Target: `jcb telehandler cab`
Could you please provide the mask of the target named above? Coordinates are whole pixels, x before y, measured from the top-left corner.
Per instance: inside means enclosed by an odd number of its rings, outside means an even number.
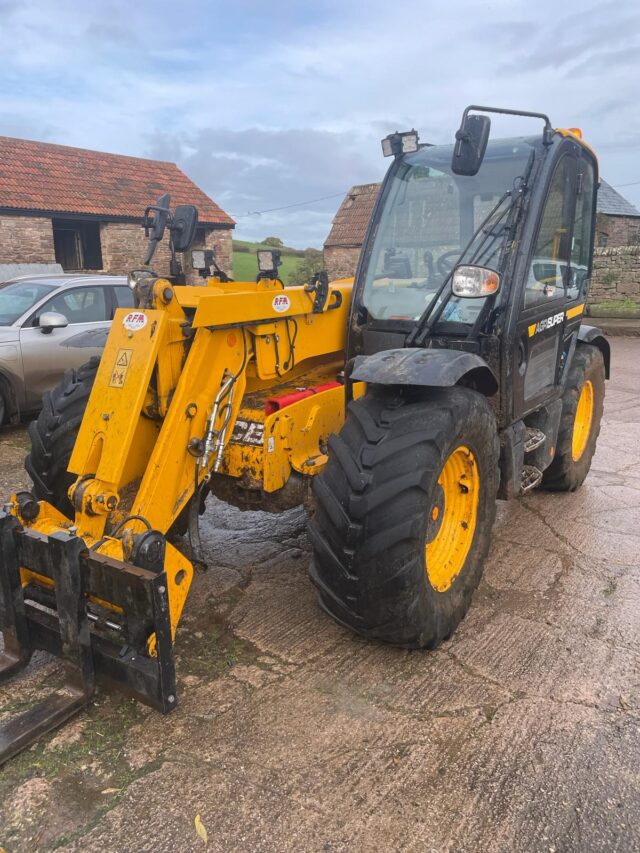
[[[72,373],[45,398],[43,412],[30,429],[32,449],[26,463],[34,493],[15,493],[0,515],[0,618],[4,639],[0,679],[24,667],[37,647],[65,658],[66,688],[0,730],[0,763],[86,705],[99,678],[167,713],[177,705],[172,643],[194,571],[179,542],[187,529],[198,546],[197,519],[209,491],[243,508],[277,511],[304,502],[311,510],[312,575],[322,606],[337,620],[363,635],[410,647],[432,647],[452,633],[468,607],[488,550],[496,497],[509,498],[539,485],[554,490],[575,490],[588,473],[600,425],[609,346],[598,330],[581,325],[591,268],[598,161],[576,130],[553,130],[545,115],[522,113],[545,122],[541,135],[489,142],[489,108],[469,107],[453,146],[419,146],[416,132],[390,135],[382,148],[394,158],[376,203],[355,281],[329,282],[322,272],[304,286],[283,288],[273,253],[263,253],[257,282],[228,282],[209,251],[193,252],[204,275],[202,286],[186,286],[176,253],[186,250],[195,233],[196,211],[181,205],[172,215],[166,198],[147,214],[151,251],[168,227],[172,249],[171,280],[146,270],[131,276],[137,308],[117,311],[101,360]]]
[[[356,274],[347,346],[347,393],[355,381],[367,382],[367,393],[350,403],[344,428],[329,440],[329,462],[315,484],[317,511],[309,526],[314,555],[311,571],[323,607],[338,621],[366,636],[409,647],[433,647],[451,634],[466,613],[489,547],[496,497],[507,499],[540,485],[551,490],[574,490],[585,481],[599,431],[610,358],[608,342],[597,329],[582,325],[591,271],[598,178],[596,157],[577,129],[553,130],[546,115],[468,106],[453,146],[419,146],[416,131],[388,136],[382,147],[394,158],[377,200]],[[544,128],[538,136],[489,141],[489,112],[510,113],[541,120]]]

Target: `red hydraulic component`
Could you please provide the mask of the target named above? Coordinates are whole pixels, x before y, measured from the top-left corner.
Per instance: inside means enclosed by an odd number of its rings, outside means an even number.
[[[268,415],[285,408],[301,400],[314,395],[340,386],[339,382],[336,381],[305,389],[299,389],[292,393],[283,395],[276,397],[271,397],[266,400],[265,407],[265,413]]]

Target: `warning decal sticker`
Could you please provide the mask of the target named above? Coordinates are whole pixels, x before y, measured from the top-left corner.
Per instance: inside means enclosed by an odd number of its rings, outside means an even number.
[[[133,350],[129,349],[119,349],[109,383],[109,387],[123,388],[126,377],[131,361]]]

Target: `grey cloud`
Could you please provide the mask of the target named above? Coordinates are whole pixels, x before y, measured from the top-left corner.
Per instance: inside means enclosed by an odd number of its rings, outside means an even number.
[[[618,71],[626,67],[633,67],[637,62],[640,49],[640,43],[622,48],[603,49],[596,51],[589,56],[574,64],[565,71],[565,76],[572,74],[579,74],[586,71],[592,74],[613,67]]]
[[[545,110],[557,123],[582,126],[588,139],[601,149],[602,172],[613,184],[640,180],[635,142],[640,126],[635,105],[640,56],[632,47],[640,27],[640,5],[634,1],[593,3],[519,0],[486,5],[467,0],[425,6],[424,0],[368,0],[365,13],[359,0],[327,0],[309,7],[292,0],[267,6],[257,0],[214,5],[204,0],[184,0],[173,17],[149,0],[108,0],[80,5],[76,0],[0,0],[0,50],[11,59],[0,69],[0,115],[5,133],[129,154],[160,157],[177,162],[232,214],[242,214],[341,192],[354,183],[379,179],[388,163],[381,157],[379,140],[390,131],[415,126],[425,141],[449,142],[467,102]],[[296,243],[320,243],[340,199],[239,221],[238,233],[259,236],[263,226]],[[518,132],[523,123],[496,117],[495,135]],[[632,186],[626,193],[637,203]]]
[[[239,230],[263,226],[247,215],[253,212],[346,192],[352,184],[380,179],[384,166],[379,150],[367,151],[351,134],[305,129],[270,131],[256,128],[237,131],[211,128],[189,135],[163,135],[150,140],[148,154],[152,157],[176,161],[191,178],[233,215],[240,217]],[[294,223],[288,218],[288,239],[297,244],[307,245],[312,237],[307,225],[312,220],[316,229],[314,241],[317,245],[329,228],[330,221],[341,199],[327,199],[313,204],[312,209],[299,210]]]
[[[624,7],[618,2],[605,2],[579,12],[572,12],[560,18],[550,16],[546,18],[544,26],[538,29],[538,33],[522,39],[519,52],[516,45],[515,55],[502,64],[503,71],[521,72],[551,68],[559,68],[580,61],[580,70],[588,70],[591,60],[610,50],[612,45],[636,36],[640,17],[640,7]]]

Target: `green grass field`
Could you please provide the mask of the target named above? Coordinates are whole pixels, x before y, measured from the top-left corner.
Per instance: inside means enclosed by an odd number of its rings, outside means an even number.
[[[256,251],[262,248],[266,249],[273,248],[259,243],[233,240],[233,278],[237,281],[255,281],[258,271]],[[293,255],[294,251],[285,247],[281,248],[282,255],[282,264],[279,269],[280,278],[287,284],[293,283],[296,271],[303,258],[300,252]],[[238,247],[248,247],[250,252],[238,251]]]

